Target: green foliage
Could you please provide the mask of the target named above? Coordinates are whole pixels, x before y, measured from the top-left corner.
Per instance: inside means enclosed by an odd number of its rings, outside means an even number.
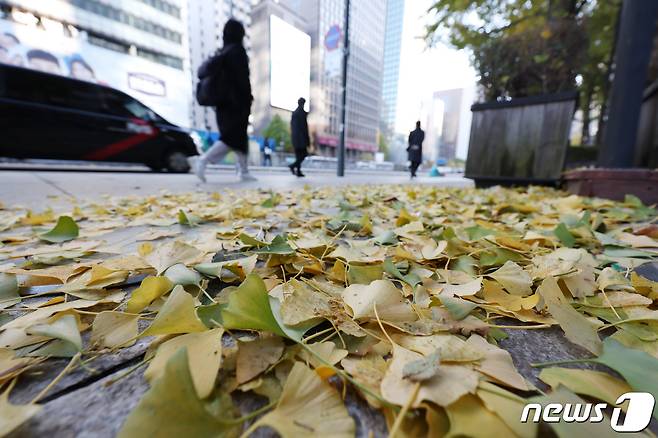
[[[75,221],[70,216],[60,216],[54,228],[47,232],[40,235],[40,239],[52,243],[60,243],[75,239],[79,234],[79,229]]]
[[[621,0],[482,0],[474,1],[452,0],[438,0],[431,7],[429,12],[435,13],[436,21],[426,29],[428,41],[444,40],[461,49],[470,49],[472,53],[472,63],[479,73],[479,81],[484,99],[489,100],[558,92],[577,88],[582,92],[581,108],[587,112],[585,117],[588,124],[590,110],[601,106],[606,99],[609,87],[609,67],[613,50],[617,17]]]
[[[288,152],[292,151],[291,134],[289,124],[282,119],[280,115],[275,114],[266,128],[263,130],[262,135],[265,137],[272,138],[276,141],[277,145],[284,143],[284,150]]]

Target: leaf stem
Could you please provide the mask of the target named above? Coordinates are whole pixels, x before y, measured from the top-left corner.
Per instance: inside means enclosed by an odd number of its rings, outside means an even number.
[[[306,351],[315,357],[326,366],[333,370],[336,374],[343,378],[347,380],[363,392],[378,400],[382,403],[390,407],[398,409],[397,405],[393,404],[382,398],[382,396],[373,392],[369,389],[359,383],[343,370],[336,367],[332,364],[327,361],[307,345],[303,343],[299,343]]]
[[[40,399],[44,397],[47,393],[51,389],[72,369],[76,361],[78,361],[82,353],[78,352],[72,358],[67,365],[47,386],[34,397],[30,403],[31,404],[37,403]]]
[[[403,407],[396,418],[394,423],[390,431],[389,438],[395,438],[399,429],[400,429],[402,422],[408,411],[411,406],[415,401],[417,397],[421,384],[421,382],[416,382],[412,392],[408,400]]]
[[[544,324],[525,326],[521,325],[517,326],[513,325],[502,325],[488,324],[488,326],[493,328],[508,329],[537,329],[550,328],[552,324]]]
[[[226,424],[234,425],[240,424],[253,418],[270,409],[276,405],[279,401],[273,401],[241,417],[233,419],[226,421]]]
[[[126,371],[117,377],[107,381],[104,384],[105,387],[112,385],[122,379],[133,373],[133,372],[137,370],[141,367],[149,363],[155,356],[143,360],[137,364],[132,366]]]

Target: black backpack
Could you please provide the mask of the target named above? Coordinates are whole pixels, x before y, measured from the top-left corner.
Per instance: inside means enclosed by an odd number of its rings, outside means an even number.
[[[230,91],[227,85],[227,75],[225,63],[225,56],[221,53],[208,58],[199,68],[198,73],[199,80],[196,90],[196,98],[199,105],[216,107],[225,105],[230,99]]]

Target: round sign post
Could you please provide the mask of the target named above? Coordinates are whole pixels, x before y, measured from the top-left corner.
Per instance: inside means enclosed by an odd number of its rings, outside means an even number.
[[[324,42],[325,47],[328,51],[332,51],[338,48],[340,44],[342,37],[342,32],[341,27],[337,24],[333,24],[329,29],[325,35]]]

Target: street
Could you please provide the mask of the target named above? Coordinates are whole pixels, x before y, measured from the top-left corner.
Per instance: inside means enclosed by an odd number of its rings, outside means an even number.
[[[0,170],[0,202],[7,206],[19,205],[35,209],[42,209],[77,199],[88,200],[105,195],[153,195],[165,190],[175,193],[202,191],[213,192],[229,189],[255,188],[266,189],[290,189],[302,187],[307,184],[313,186],[330,186],[352,184],[406,184],[411,183],[408,173],[402,172],[368,171],[347,170],[345,178],[337,178],[333,170],[315,169],[305,169],[306,178],[293,177],[286,168],[252,168],[252,173],[259,180],[251,182],[239,182],[232,167],[226,166],[211,166],[207,174],[207,183],[202,185],[193,174],[173,174],[142,171],[107,171],[108,167],[89,166],[89,171],[82,171],[79,165],[75,171],[63,171],[56,165],[46,166],[42,165],[34,169],[18,170]],[[460,175],[437,177],[421,176],[412,182],[415,184],[431,184],[443,187],[470,187],[474,183]]]

